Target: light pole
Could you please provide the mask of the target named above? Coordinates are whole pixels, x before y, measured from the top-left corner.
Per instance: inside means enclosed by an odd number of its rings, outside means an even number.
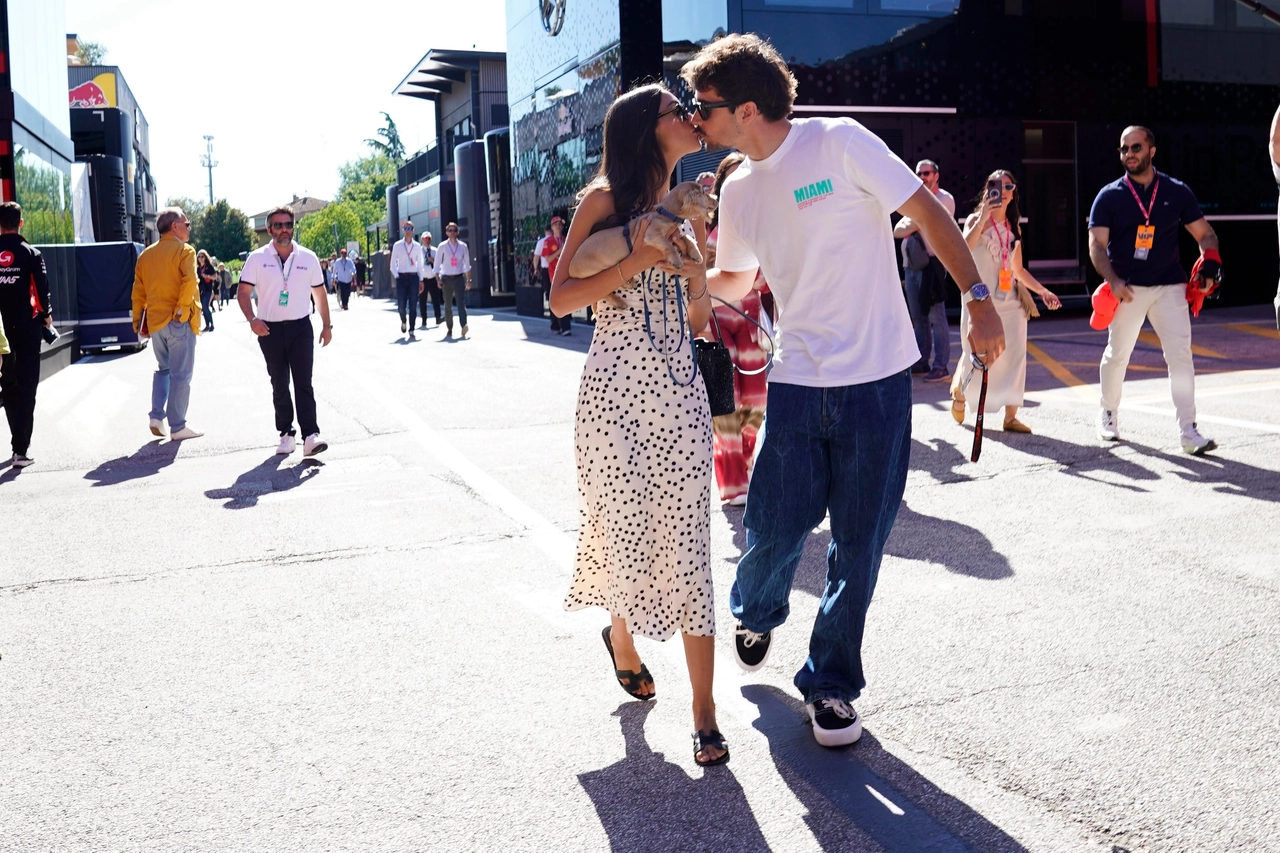
[[[201,165],[208,170],[209,205],[212,206],[214,202],[212,179],[212,169],[218,165],[218,161],[213,159],[212,148],[212,142],[214,138],[211,134],[203,137],[206,142],[207,149],[205,154],[201,158]]]

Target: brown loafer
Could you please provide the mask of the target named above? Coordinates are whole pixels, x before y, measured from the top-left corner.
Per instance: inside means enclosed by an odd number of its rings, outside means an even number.
[[[1005,421],[1003,425],[1003,430],[1009,432],[1028,434],[1032,433],[1031,428],[1021,422],[1016,418]]]

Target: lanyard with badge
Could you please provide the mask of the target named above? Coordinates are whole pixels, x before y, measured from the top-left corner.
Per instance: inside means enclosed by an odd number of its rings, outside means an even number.
[[[459,253],[462,249],[447,242],[443,250],[449,254],[450,265],[452,269],[458,267],[459,263],[458,259]]]
[[[281,267],[283,286],[278,299],[279,306],[286,307],[289,301],[289,294],[288,285],[296,252],[291,252],[287,261],[279,257],[278,251],[276,255]]]
[[[1134,260],[1143,261],[1147,259],[1153,246],[1155,228],[1150,222],[1151,215],[1155,208],[1155,202],[1159,184],[1159,174],[1157,171],[1152,192],[1150,207],[1144,206],[1127,174],[1124,178],[1126,184],[1145,219],[1145,225],[1138,225],[1134,251]]]
[[[1006,226],[1005,233],[1001,233],[1000,224],[993,219],[992,226],[995,230],[1001,253],[1001,266],[999,272],[998,291],[1007,294],[1012,291],[1012,274],[1009,265],[1009,257],[1012,240],[1012,231],[1010,226]]]

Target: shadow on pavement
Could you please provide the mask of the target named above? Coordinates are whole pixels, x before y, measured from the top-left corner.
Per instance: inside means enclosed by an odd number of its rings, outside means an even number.
[[[1280,479],[1276,471],[1226,459],[1210,453],[1202,456],[1194,456],[1183,453],[1174,454],[1130,442],[1123,444],[1146,456],[1175,464],[1182,468],[1174,474],[1185,481],[1211,485],[1216,492],[1271,502],[1280,502]]]
[[[766,685],[748,685],[741,692],[758,707],[760,715],[752,725],[768,739],[770,751],[779,773],[808,811],[805,820],[824,851],[847,851],[851,849],[848,827],[830,817],[833,810],[843,815],[859,831],[885,850],[918,853],[1028,853],[1023,846],[963,802],[951,796],[884,749],[867,730],[856,745],[841,749],[826,749],[815,742],[802,705],[777,688]]]
[[[962,466],[970,464],[968,456],[957,447],[939,438],[926,443],[913,438],[911,442],[910,468],[928,473],[939,483],[967,482],[973,479],[970,475],[955,470]]]
[[[171,465],[175,461],[181,442],[165,440],[158,438],[144,444],[138,451],[131,455],[110,460],[105,462],[86,474],[84,478],[95,482],[93,487],[114,485],[129,481],[155,475],[162,469]]]
[[[588,349],[594,332],[594,325],[575,321],[571,328],[571,335],[566,337],[553,333],[549,328],[550,317],[535,317],[507,312],[494,312],[491,317],[494,322],[517,322],[522,326],[527,340],[533,343],[544,344],[585,353]]]
[[[933,517],[914,512],[905,501],[900,506],[896,520],[885,547],[885,554],[906,559],[937,563],[954,573],[985,580],[1003,580],[1013,576],[1014,572],[1006,557],[995,550],[989,539],[979,529],[947,519]],[[830,530],[819,530],[809,534],[792,585],[820,598],[824,595],[826,584],[826,556],[831,543]],[[722,510],[733,531],[733,541],[740,554],[746,552],[746,531],[743,521],[743,511],[727,507]]]
[[[628,701],[613,713],[620,721],[626,752],[625,758],[603,769],[578,775],[579,782],[591,798],[613,851],[665,853],[672,851],[705,851],[709,853],[763,851],[769,850],[741,786],[730,770],[731,764],[703,769],[699,778],[691,778],[682,766],[666,761],[663,755],[651,750],[644,737],[644,723],[654,704]]]
[[[985,432],[984,439],[1063,466],[1062,473],[1103,485],[1138,492],[1150,491],[1136,483],[1120,483],[1092,476],[1092,472],[1107,471],[1133,481],[1155,481],[1161,479],[1159,474],[1135,462],[1116,455],[1114,451],[1127,445],[1112,443],[1106,445],[1074,443],[1037,434],[1026,435],[993,430]]]
[[[256,506],[261,495],[293,489],[314,478],[323,466],[322,461],[307,457],[296,465],[284,468],[280,466],[290,457],[274,454],[266,460],[238,477],[229,488],[205,491],[205,497],[215,500],[228,500],[222,507],[228,509],[242,509]]]

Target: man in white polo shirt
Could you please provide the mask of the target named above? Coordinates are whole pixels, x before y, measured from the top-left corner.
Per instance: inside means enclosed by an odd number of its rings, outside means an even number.
[[[277,454],[287,455],[295,450],[294,403],[290,395],[290,378],[297,403],[297,421],[304,437],[304,455],[313,456],[328,448],[319,433],[312,381],[314,354],[313,329],[310,318],[313,300],[319,311],[323,326],[319,339],[323,347],[331,342],[332,328],[323,275],[316,254],[293,241],[294,215],[290,207],[279,207],[267,216],[270,242],[247,257],[241,275],[238,293],[238,303],[258,340],[265,359],[272,386],[276,423],[280,438]],[[251,297],[256,292],[257,316]]]
[[[752,672],[765,663],[774,630],[788,618],[791,583],[808,534],[830,513],[831,530],[826,587],[810,639],[808,658],[793,680],[807,705],[816,741],[825,746],[849,745],[861,736],[861,721],[851,704],[865,686],[861,654],[865,622],[885,545],[904,493],[910,450],[911,366],[921,358],[898,279],[889,215],[896,210],[913,218],[971,303],[973,350],[991,364],[1004,349],[1002,326],[954,219],[914,173],[871,132],[850,119],[789,119],[797,83],[778,51],[755,35],[730,35],[704,46],[680,72],[695,94],[693,124],[712,146],[737,148],[748,157],[721,188],[716,268],[707,277],[715,295],[733,302],[749,293],[758,271],[767,279],[778,310],[778,344],[769,381],[765,436],[753,471],[744,518],[748,547],[738,564],[729,607],[739,621],[734,636],[734,653],[741,667]]]

